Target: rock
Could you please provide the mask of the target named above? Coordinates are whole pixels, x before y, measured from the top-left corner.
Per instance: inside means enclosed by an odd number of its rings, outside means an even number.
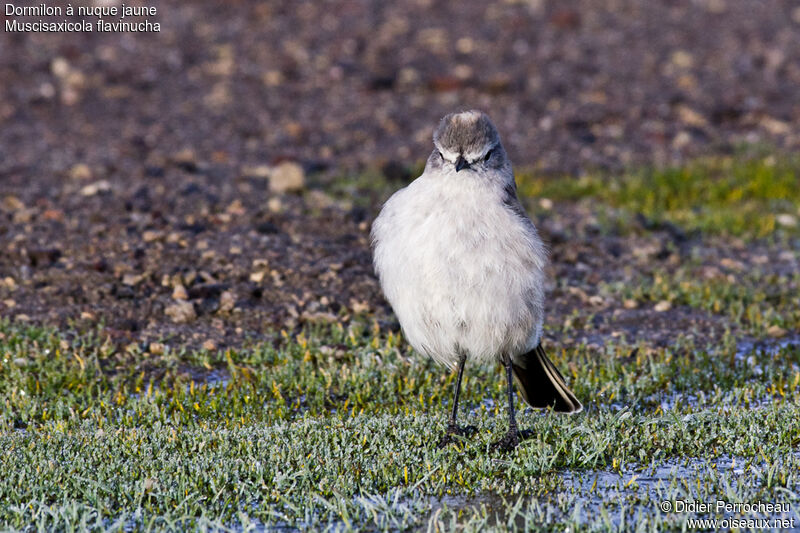
[[[654,306],[654,311],[659,312],[664,312],[669,311],[672,307],[672,305],[670,301],[666,300],[663,300],[659,302]]]
[[[75,165],[70,169],[69,173],[69,177],[74,180],[84,181],[92,178],[92,172],[90,168],[86,163],[80,163]]]
[[[109,192],[111,189],[110,183],[106,180],[101,180],[85,186],[79,191],[82,196],[93,196],[99,193]]]
[[[3,209],[11,212],[18,211],[25,209],[25,204],[17,197],[12,195],[8,195],[3,198],[2,205]]]
[[[776,216],[776,222],[780,225],[786,227],[797,227],[798,223],[797,217],[791,214],[786,213],[780,214]]]
[[[293,192],[301,192],[305,187],[305,174],[303,168],[295,162],[285,161],[272,168],[269,177],[269,187],[271,191],[279,194]]]
[[[703,127],[707,125],[707,120],[702,114],[686,105],[680,105],[677,109],[678,116],[681,122],[690,126]]]
[[[272,168],[267,165],[258,165],[256,166],[247,166],[242,169],[242,175],[246,177],[268,179],[270,176]]]
[[[129,286],[134,286],[140,283],[147,276],[143,274],[136,274],[128,273],[123,275],[122,284]]]
[[[761,119],[760,122],[761,126],[771,134],[774,135],[785,135],[791,132],[791,127],[789,123],[776,119],[772,117],[766,116]]]
[[[217,347],[216,343],[212,340],[207,340],[203,342],[202,347],[204,350],[209,351],[213,351],[217,349]]]
[[[774,325],[767,328],[767,333],[770,337],[777,338],[783,337],[787,335],[788,331],[780,326]]]
[[[188,299],[188,293],[185,287],[181,284],[177,284],[174,288],[172,294],[172,299],[182,301]]]
[[[148,351],[153,355],[162,355],[165,351],[166,348],[164,344],[156,342],[152,342],[154,343],[150,343]]]
[[[692,54],[685,50],[675,50],[671,55],[670,59],[672,64],[679,68],[686,69],[691,68],[694,63],[694,58]]]
[[[171,305],[165,308],[165,314],[172,319],[172,321],[179,324],[191,322],[197,317],[194,307],[189,301],[178,301]]]
[[[634,309],[638,307],[638,302],[634,299],[625,299],[623,303],[623,307],[627,309]]]
[[[155,230],[145,230],[142,235],[144,242],[148,243],[156,241],[162,239],[164,236],[164,232]]]
[[[236,303],[236,299],[234,294],[230,291],[225,291],[220,294],[219,301],[219,306],[218,313],[230,313],[234,308]]]

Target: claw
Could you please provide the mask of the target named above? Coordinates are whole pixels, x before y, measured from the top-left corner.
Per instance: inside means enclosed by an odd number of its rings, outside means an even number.
[[[518,446],[522,436],[518,431],[514,430],[515,431],[509,431],[504,437],[499,440],[492,443],[492,449],[507,452],[514,450]]]
[[[437,446],[439,448],[443,448],[449,444],[454,443],[465,438],[472,437],[477,431],[477,426],[467,426],[463,427],[452,424],[448,426],[446,433],[439,442]]]

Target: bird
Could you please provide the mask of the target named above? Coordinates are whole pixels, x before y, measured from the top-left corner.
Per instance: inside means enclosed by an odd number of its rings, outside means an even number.
[[[542,340],[548,251],[518,198],[513,170],[496,127],[486,113],[474,109],[445,115],[433,133],[433,148],[421,175],[389,197],[371,226],[371,241],[374,269],[385,297],[398,319],[405,338],[414,350],[457,372],[450,420],[439,447],[474,435],[476,427],[457,425],[459,395],[466,361],[482,365],[500,363],[505,370],[508,406],[508,432],[492,444],[493,449],[512,451],[524,436],[517,426],[514,405],[514,380],[525,402],[533,408],[551,408],[555,412],[578,413],[583,407],[543,349]]]

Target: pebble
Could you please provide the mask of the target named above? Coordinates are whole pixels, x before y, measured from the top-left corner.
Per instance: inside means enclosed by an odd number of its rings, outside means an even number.
[[[172,319],[172,321],[179,324],[191,322],[197,317],[194,307],[189,301],[178,301],[173,304],[165,308],[165,314]]]
[[[659,302],[654,306],[654,310],[657,312],[664,312],[669,311],[672,307],[672,305],[670,301],[666,300],[663,300]]]
[[[149,344],[149,352],[153,355],[162,355],[165,351],[166,348],[164,344],[156,342],[154,342]]]
[[[185,287],[181,284],[177,284],[174,288],[172,294],[172,299],[182,301],[188,299],[188,293]]]
[[[225,291],[220,294],[219,304],[219,308],[218,312],[223,313],[227,313],[231,312],[234,308],[236,303],[236,299],[234,294],[230,291]]]
[[[75,165],[70,169],[69,173],[69,177],[74,180],[84,181],[92,178],[92,172],[90,168],[86,163],[80,163]]]
[[[298,163],[287,161],[279,164],[271,169],[269,177],[269,187],[271,191],[280,194],[292,192],[301,192],[305,187],[305,174],[303,169]]]
[[[767,333],[770,337],[777,338],[783,337],[787,335],[788,331],[780,326],[774,325],[767,328]]]
[[[797,227],[798,223],[797,217],[791,214],[786,213],[780,214],[776,216],[776,220],[779,225],[786,227]]]
[[[85,186],[80,190],[80,194],[87,197],[97,195],[98,193],[107,192],[111,190],[111,184],[106,180],[101,180]]]

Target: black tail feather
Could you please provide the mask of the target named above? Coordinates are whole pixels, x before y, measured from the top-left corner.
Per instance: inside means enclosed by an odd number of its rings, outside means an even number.
[[[553,407],[554,411],[568,413],[576,413],[582,411],[582,405],[568,387],[562,375],[546,355],[540,343],[535,349],[514,358],[512,362],[513,371],[521,394],[526,403],[535,408]]]

